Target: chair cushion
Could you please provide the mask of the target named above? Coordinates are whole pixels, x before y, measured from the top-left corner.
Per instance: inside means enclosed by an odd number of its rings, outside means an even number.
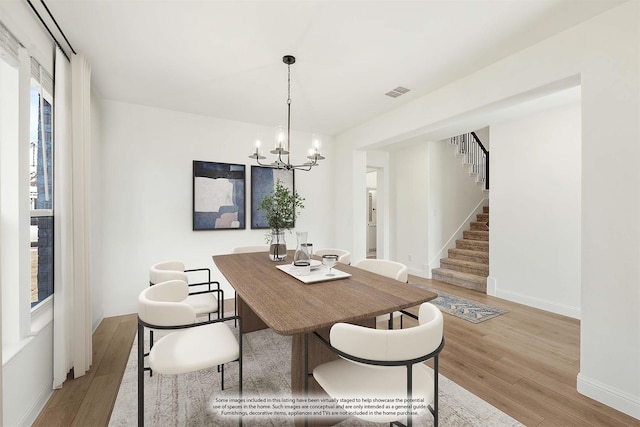
[[[221,364],[237,360],[239,356],[239,346],[236,338],[229,326],[223,323],[215,323],[176,331],[169,334],[157,341],[151,350],[149,356],[149,365],[153,371],[162,374],[180,374],[208,368]]]
[[[189,295],[186,299],[185,302],[194,308],[196,315],[198,315],[216,312],[218,311],[218,302],[216,293],[206,293],[204,294]]]
[[[440,312],[440,317],[415,327],[403,329],[390,330],[369,328],[351,324],[341,323],[334,324],[330,331],[330,341],[332,346],[348,354],[362,358],[381,361],[391,361],[410,360],[430,354],[438,348],[442,341],[442,321]]]
[[[321,387],[334,399],[370,398],[385,399],[394,398],[406,399],[407,395],[406,384],[406,370],[405,366],[395,367],[366,366],[341,359],[323,364],[314,369],[313,376]],[[433,402],[434,392],[433,373],[425,364],[415,364],[413,368],[413,399],[425,399],[419,404],[427,405]],[[398,420],[405,420],[405,416],[395,414],[395,406],[387,411],[393,413],[389,415],[373,415],[371,410],[368,415],[352,414],[358,418],[372,422],[390,422]]]
[[[193,324],[197,315],[193,307],[184,301],[188,294],[188,287],[186,282],[179,280],[171,280],[152,286],[145,288],[138,296],[138,314],[141,320],[147,323],[158,326],[167,326],[186,325]]]

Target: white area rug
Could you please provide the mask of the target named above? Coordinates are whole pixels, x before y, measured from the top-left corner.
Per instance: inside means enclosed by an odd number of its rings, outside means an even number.
[[[174,376],[145,373],[145,426],[238,426],[238,417],[223,416],[213,406],[220,403],[221,399],[237,397],[238,373],[237,362],[225,366],[225,390],[220,392],[220,375],[215,368],[187,374]],[[278,398],[291,399],[290,378],[290,361],[291,337],[277,335],[269,329],[246,334],[244,339],[243,394],[245,398],[270,399]],[[522,426],[517,421],[440,374],[440,425],[460,427],[469,426]],[[109,426],[133,426],[137,424],[137,338],[133,345],[110,421]],[[285,416],[244,418],[244,426],[293,426],[293,419]],[[427,410],[423,415],[414,418],[414,426],[433,426],[433,418]],[[355,426],[376,426],[351,417],[340,423],[340,427]]]

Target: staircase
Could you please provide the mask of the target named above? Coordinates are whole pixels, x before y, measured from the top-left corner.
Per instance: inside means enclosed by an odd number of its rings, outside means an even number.
[[[441,281],[486,293],[486,282],[489,272],[489,206],[483,206],[483,213],[476,215],[476,221],[470,222],[470,229],[463,232],[463,239],[456,240],[456,248],[448,250],[448,258],[441,259],[440,268],[432,269],[432,278]]]

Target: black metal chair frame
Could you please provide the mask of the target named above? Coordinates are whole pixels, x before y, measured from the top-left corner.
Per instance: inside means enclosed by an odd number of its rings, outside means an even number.
[[[189,295],[194,295],[212,292],[218,292],[218,310],[217,314],[219,319],[224,317],[224,292],[220,288],[220,283],[217,281],[211,281],[211,272],[210,268],[197,268],[193,269],[185,269],[184,273],[196,272],[203,271],[207,272],[207,282],[188,283],[188,287],[201,286],[208,285],[208,291],[190,292]],[[216,289],[211,289],[212,284],[216,284]],[[211,320],[210,312],[208,319]]]
[[[403,319],[402,315],[406,315],[415,319],[418,320],[418,316],[412,313],[408,312],[404,310],[397,310],[401,313],[400,320],[400,329],[403,329]],[[393,326],[393,318],[394,312],[390,312],[392,313],[389,313],[388,328],[390,330],[394,329]],[[377,323],[375,326],[376,330],[377,328]]]
[[[243,370],[242,357],[243,353],[242,334],[242,321],[240,317],[238,315],[185,325],[169,326],[164,326],[156,325],[145,322],[138,316],[138,366],[137,370],[138,378],[138,427],[144,426],[144,371],[151,371],[150,367],[145,366],[144,359],[150,354],[144,352],[144,328],[162,330],[176,330],[185,329],[233,320],[237,322],[239,335],[238,343],[239,347],[239,358],[236,360],[239,364],[239,398],[242,399],[242,386]],[[221,389],[224,390],[224,365],[218,365],[218,371],[221,372]],[[242,415],[240,415],[239,421],[239,425],[242,426]]]
[[[413,417],[410,410],[412,396],[413,368],[413,364],[424,362],[432,358],[434,359],[434,398],[433,405],[427,405],[434,418],[434,427],[438,427],[438,391],[439,355],[443,348],[445,343],[444,336],[438,347],[432,352],[424,356],[408,360],[390,361],[384,361],[361,358],[344,352],[336,348],[326,339],[316,332],[312,333],[330,350],[341,357],[345,359],[363,364],[378,366],[405,366],[407,370],[407,401],[409,405],[409,415],[407,415],[407,424],[405,425],[398,421],[391,422],[390,426],[412,427],[413,423]],[[308,394],[308,385],[309,377],[314,373],[309,373],[308,364],[308,339],[309,333],[306,333],[304,340],[304,363],[306,375],[304,385],[305,393]],[[417,318],[418,317],[401,309],[401,311],[412,317]],[[307,424],[305,419],[305,425]]]
[[[224,316],[224,291],[220,287],[220,283],[217,281],[211,281],[211,270],[208,268],[197,268],[195,269],[185,269],[183,272],[185,273],[203,271],[207,271],[208,277],[208,281],[204,282],[191,283],[187,283],[188,287],[197,286],[201,286],[208,285],[208,290],[203,291],[189,292],[189,295],[194,295],[217,292],[218,294],[218,305],[217,318],[220,319]],[[153,347],[154,338],[153,331],[150,331],[150,347]],[[212,284],[216,284],[216,289],[211,289]],[[208,313],[208,320],[211,321],[211,313]],[[149,285],[152,286],[155,284],[149,281]],[[237,324],[234,320],[234,326]]]
[[[406,315],[415,319],[418,320],[418,316],[404,310],[398,310],[401,314],[400,319],[400,329],[403,329],[403,319],[402,315]],[[390,330],[394,329],[393,326],[393,318],[394,312],[390,312],[392,313],[389,313],[388,328]],[[376,327],[377,329],[377,324]]]

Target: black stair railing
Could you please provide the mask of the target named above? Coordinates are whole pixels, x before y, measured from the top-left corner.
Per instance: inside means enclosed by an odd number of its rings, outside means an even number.
[[[489,152],[482,143],[474,131],[465,134],[459,135],[451,138],[450,143],[454,145],[458,146],[458,152],[464,155],[465,161],[466,164],[470,165],[472,172],[477,174],[477,181],[485,183],[485,189],[489,191]]]

